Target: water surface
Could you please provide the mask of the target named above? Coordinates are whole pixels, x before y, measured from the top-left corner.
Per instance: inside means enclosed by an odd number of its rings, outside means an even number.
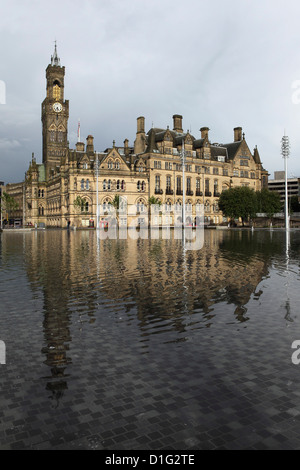
[[[0,339],[6,343],[6,365],[0,365],[0,448],[67,449],[143,449],[300,448],[300,367],[291,362],[291,343],[300,338],[299,317],[299,270],[300,232],[292,230],[288,247],[284,231],[205,230],[204,248],[197,251],[184,251],[181,240],[98,240],[95,231],[76,231],[49,230],[1,234],[0,271]]]

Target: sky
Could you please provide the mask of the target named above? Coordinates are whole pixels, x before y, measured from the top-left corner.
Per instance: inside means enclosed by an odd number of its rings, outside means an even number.
[[[300,1],[293,0],[123,0],[0,0],[0,180],[6,183],[23,181],[33,152],[38,163],[42,162],[41,104],[46,94],[45,70],[53,54],[55,39],[61,63],[66,68],[65,83],[65,99],[69,100],[70,115],[68,128],[70,148],[76,148],[78,122],[80,118],[82,142],[90,134],[94,136],[95,150],[100,152],[112,146],[113,140],[121,147],[126,137],[133,146],[138,116],[144,116],[146,132],[152,127],[173,128],[173,114],[183,115],[183,129],[200,139],[200,127],[209,127],[209,137],[212,143],[228,143],[233,141],[233,129],[238,126],[242,127],[251,152],[257,144],[263,165],[273,179],[274,171],[284,170],[284,163],[281,153],[281,139],[285,133],[290,140],[290,154],[288,162],[288,177],[300,176]]]

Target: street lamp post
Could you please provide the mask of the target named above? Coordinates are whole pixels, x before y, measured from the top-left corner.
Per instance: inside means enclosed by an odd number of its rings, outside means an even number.
[[[289,228],[289,223],[288,204],[288,192],[287,171],[287,160],[289,157],[289,153],[290,147],[289,140],[288,136],[284,135],[282,138],[281,151],[281,153],[285,161],[285,227],[288,232]]]

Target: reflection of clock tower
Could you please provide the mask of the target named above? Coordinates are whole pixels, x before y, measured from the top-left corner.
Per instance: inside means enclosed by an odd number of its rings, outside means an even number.
[[[57,54],[57,48],[55,43],[54,55],[51,58],[51,62],[46,69],[47,91],[47,95],[42,104],[43,150],[43,163],[45,163],[47,168],[47,175],[49,175],[50,170],[61,164],[62,157],[64,156],[68,148],[67,133],[67,129],[69,113],[69,100],[64,101],[64,83],[65,67],[61,67],[59,58]]]

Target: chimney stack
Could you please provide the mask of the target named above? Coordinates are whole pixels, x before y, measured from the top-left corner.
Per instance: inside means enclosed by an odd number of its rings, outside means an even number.
[[[129,142],[127,138],[124,140],[124,152],[125,156],[128,156],[129,154],[129,148],[128,144]]]
[[[141,116],[137,118],[137,127],[136,138],[134,144],[134,153],[137,154],[144,153],[145,151],[146,146],[145,125],[145,117]]]
[[[241,127],[237,127],[235,128],[234,129],[234,142],[241,141],[242,139],[242,129]]]
[[[87,153],[91,152],[92,154],[94,151],[94,143],[93,141],[94,139],[92,135],[88,135],[87,139],[85,140],[87,140],[86,151]]]
[[[141,116],[137,118],[137,133],[144,133],[145,131],[145,126],[144,128],[145,122],[145,118],[142,116]]]
[[[182,116],[177,114],[173,115],[173,130],[180,133],[183,133],[182,124]]]
[[[76,145],[76,151],[80,152],[84,152],[84,143],[82,142],[77,142]]]
[[[208,139],[208,134],[209,128],[207,127],[203,127],[200,129],[201,133],[201,139],[203,139],[207,137]]]

